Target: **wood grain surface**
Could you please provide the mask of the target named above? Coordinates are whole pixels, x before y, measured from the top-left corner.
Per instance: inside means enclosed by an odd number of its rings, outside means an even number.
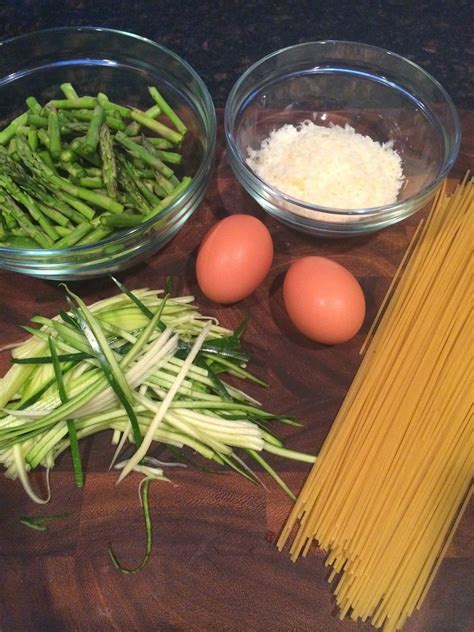
[[[117,473],[107,471],[111,456],[110,433],[85,442],[81,449],[87,474],[84,490],[75,488],[69,456],[62,456],[51,476],[53,498],[46,512],[70,511],[68,519],[52,524],[45,534],[21,526],[18,516],[45,513],[26,497],[19,482],[0,477],[0,631],[131,631],[242,632],[246,631],[361,632],[373,629],[370,625],[338,620],[321,552],[314,548],[308,558],[292,564],[287,554],[276,551],[275,540],[289,512],[291,501],[264,475],[269,490],[256,487],[232,473],[207,474],[191,470],[172,470],[173,484],[155,483],[150,488],[155,543],[152,559],[144,572],[128,577],[116,571],[110,562],[106,548],[111,541],[123,564],[134,564],[143,554],[144,533],[137,492],[137,477],[132,476],[116,487]],[[251,368],[271,385],[268,390],[246,386],[269,410],[298,416],[304,427],[280,429],[289,447],[317,453],[360,363],[358,351],[420,216],[371,236],[340,240],[322,240],[294,232],[265,215],[234,180],[220,135],[214,178],[203,205],[170,244],[147,262],[119,276],[130,287],[162,287],[166,276],[173,275],[177,293],[191,292],[204,313],[216,315],[225,326],[235,327],[246,314],[251,318],[245,340],[253,358]],[[309,254],[326,255],[344,264],[359,278],[367,299],[367,319],[358,337],[343,345],[328,348],[304,339],[290,327],[282,304],[281,287],[283,275],[292,259]],[[236,306],[217,308],[200,295],[194,276],[195,253],[202,237],[215,220],[237,211],[255,214],[265,222],[274,237],[275,261],[268,279],[254,295]],[[407,624],[404,632],[466,632],[474,630],[472,590],[474,576],[473,511],[472,503],[463,519],[422,609]],[[57,284],[0,271],[0,342],[9,342],[22,336],[19,326],[37,312],[53,316],[64,303],[64,292]],[[459,177],[473,164],[474,114],[464,114],[462,151],[452,176]],[[309,466],[274,458],[269,459],[295,491],[300,490]],[[107,278],[70,284],[89,302],[113,294],[115,289]],[[36,488],[44,490],[44,473],[39,471],[32,476]],[[8,368],[7,354],[0,354],[0,375]]]

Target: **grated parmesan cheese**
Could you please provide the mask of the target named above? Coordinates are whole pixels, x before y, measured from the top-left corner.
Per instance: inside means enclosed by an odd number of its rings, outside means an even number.
[[[307,120],[297,126],[287,124],[271,132],[269,137],[262,142],[259,150],[248,149],[247,164],[261,179],[288,195],[311,204],[334,208],[354,209],[381,206],[395,202],[404,179],[400,156],[393,148],[393,142],[380,143],[358,133],[348,124],[343,127],[337,125],[321,126]]]

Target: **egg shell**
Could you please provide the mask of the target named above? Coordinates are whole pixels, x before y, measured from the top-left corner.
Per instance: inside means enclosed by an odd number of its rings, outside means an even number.
[[[295,261],[288,270],[283,285],[283,295],[285,306],[291,321],[300,332],[311,339],[321,343],[331,345],[346,342],[357,334],[364,321],[366,308],[364,295],[361,286],[352,273],[343,266],[327,258],[316,256],[308,256]]]
[[[252,294],[259,285],[263,282],[271,267],[273,258],[273,243],[269,231],[261,221],[251,215],[235,214],[224,219],[215,224],[205,237],[201,244],[196,261],[196,276],[200,289],[210,300],[223,304],[229,304],[237,302]]]

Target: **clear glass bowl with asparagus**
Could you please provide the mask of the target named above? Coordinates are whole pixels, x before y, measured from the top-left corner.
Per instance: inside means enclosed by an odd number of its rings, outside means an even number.
[[[166,48],[133,34],[90,27],[53,29],[29,34],[2,42],[0,67],[0,268],[52,279],[73,279],[104,275],[130,266],[154,253],[170,240],[198,207],[209,185],[215,149],[216,126],[214,106],[204,83],[188,64]]]
[[[65,97],[41,105],[33,95],[26,99],[27,109],[0,132],[0,245],[21,248],[46,248],[57,249],[96,243],[118,230],[138,226],[160,213],[190,185],[192,178],[186,175],[178,177],[175,170],[182,162],[180,148],[187,130],[185,124],[166,102],[156,87],[148,87],[154,103],[145,111],[112,102],[103,92],[93,96],[79,96],[70,82],[59,86]],[[173,126],[167,125],[156,119],[163,114]]]

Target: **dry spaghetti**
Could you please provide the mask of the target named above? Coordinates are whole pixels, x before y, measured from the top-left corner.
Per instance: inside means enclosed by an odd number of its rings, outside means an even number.
[[[400,629],[413,610],[420,606],[472,492],[473,459],[472,438],[473,332],[472,321],[472,212],[474,208],[473,181],[466,178],[449,197],[444,187],[440,190],[380,321],[354,381],[279,539],[278,548],[283,548],[295,524],[300,523],[290,550],[292,560],[307,554],[314,540],[328,553],[326,564],[332,567],[330,581],[338,580],[334,591],[342,619],[347,613],[354,620],[367,620],[388,632]]]

